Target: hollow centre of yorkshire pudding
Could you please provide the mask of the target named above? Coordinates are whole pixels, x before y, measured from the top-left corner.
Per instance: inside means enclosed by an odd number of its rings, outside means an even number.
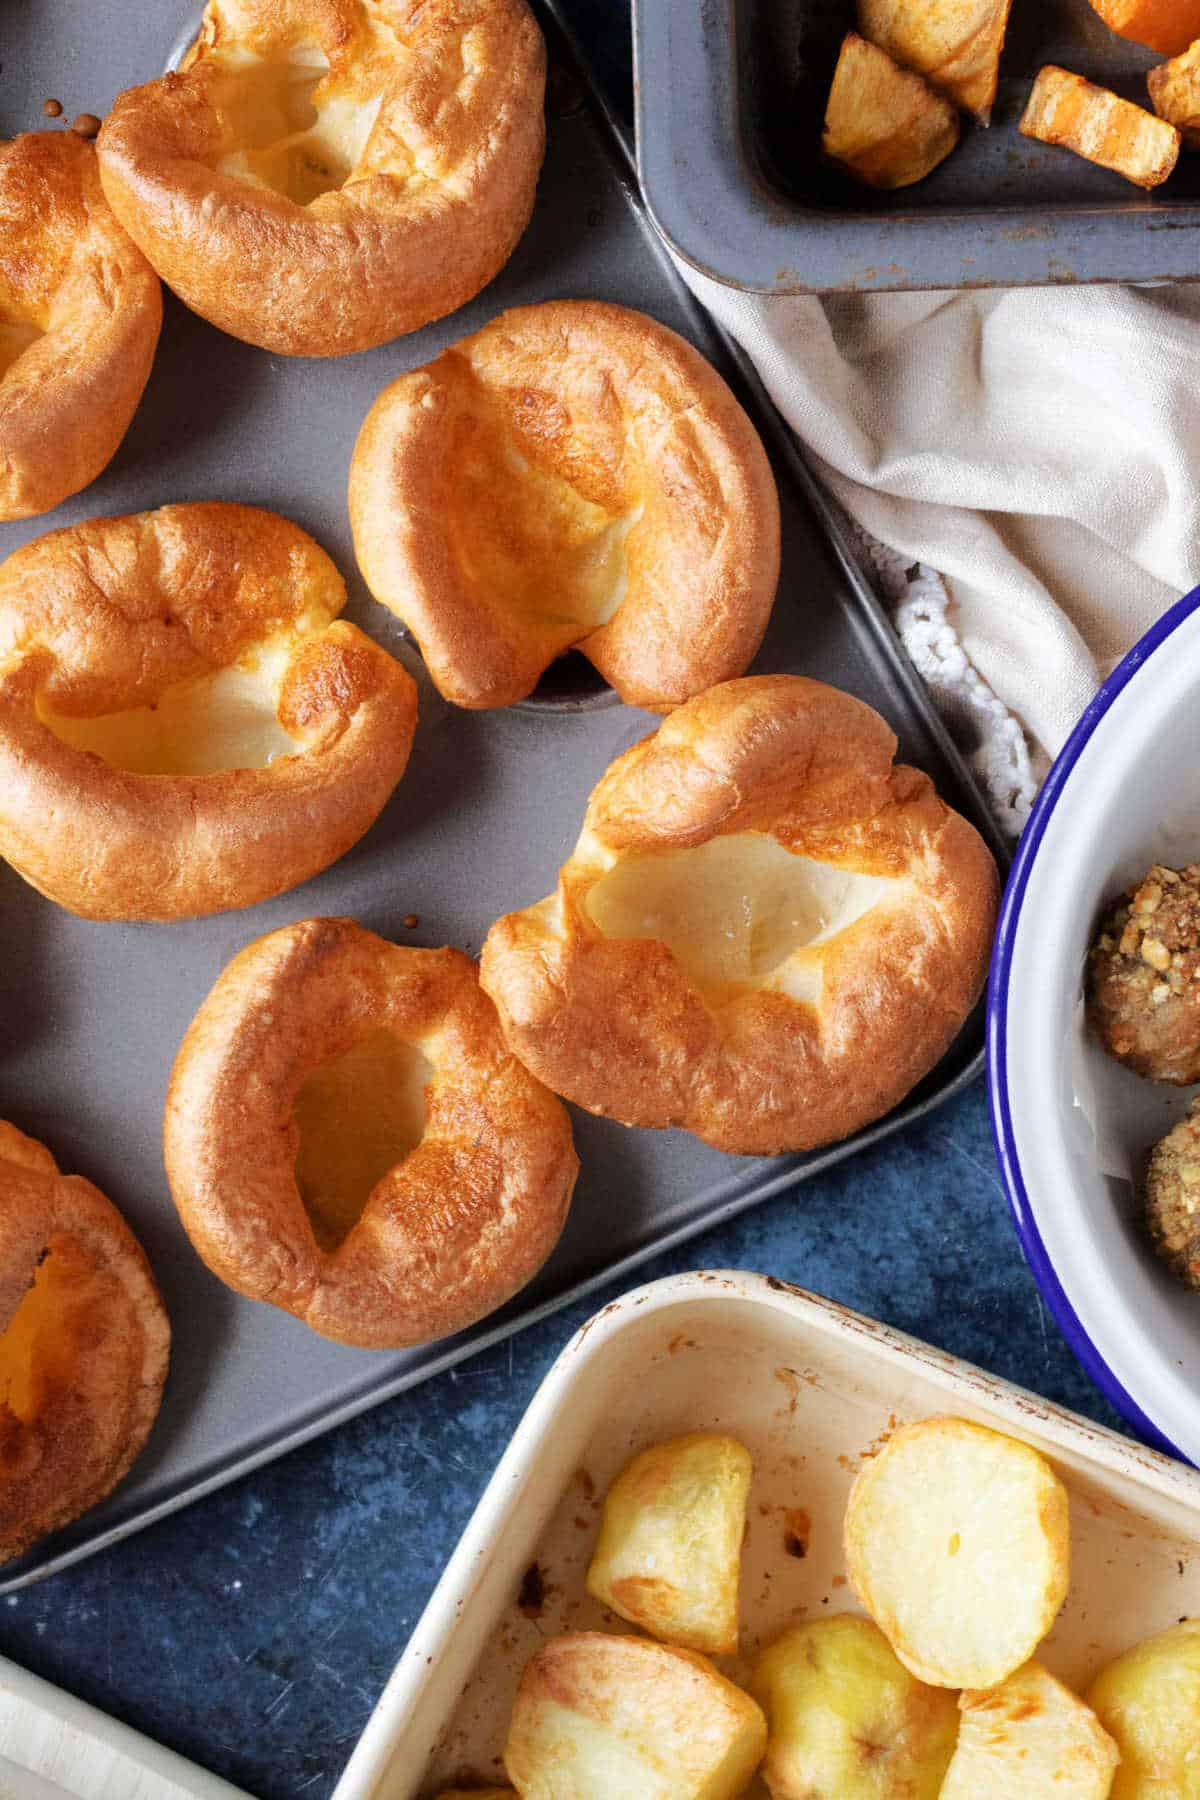
[[[353,84],[346,81],[328,82],[330,63],[319,46],[308,40],[256,50],[234,44],[218,52],[212,60],[216,69],[213,96],[223,127],[224,148],[214,162],[215,171],[280,194],[304,207],[324,193],[341,190],[360,161],[382,102],[382,85],[371,84],[369,76]]]
[[[501,409],[478,388],[476,409],[459,414],[450,449],[449,512],[445,523],[452,553],[464,579],[492,602],[553,632],[563,647],[610,620],[624,599],[627,581],[626,544],[643,511],[595,472],[555,468],[549,451],[535,462]],[[536,418],[529,420],[531,432],[538,432]]]
[[[25,317],[8,308],[0,308],[0,379],[28,348],[45,334],[43,328],[31,318]]]
[[[112,767],[136,773],[181,776],[210,774],[229,769],[266,767],[278,757],[294,754],[300,746],[281,724],[276,711],[287,658],[285,648],[271,646],[235,666],[165,689],[154,704],[92,717],[65,716],[40,705],[40,720],[64,742],[98,755]]]
[[[723,999],[770,982],[798,998],[809,998],[820,973],[812,969],[778,972],[798,950],[830,940],[874,908],[898,884],[792,853],[767,833],[747,832],[718,836],[696,847],[622,857],[588,890],[585,903],[588,916],[607,938],[654,939],[667,945],[683,965],[697,988],[709,999]]]
[[[0,1338],[0,1402],[24,1425],[37,1418],[53,1391],[68,1386],[79,1357],[86,1354],[85,1334],[105,1311],[110,1283],[92,1263],[77,1240],[66,1232],[52,1236],[32,1283]]]
[[[295,1167],[297,1185],[319,1246],[328,1251],[337,1248],[358,1221],[375,1185],[421,1141],[426,1121],[426,1087],[434,1072],[431,1063],[417,1048],[384,1029],[361,1040],[348,1051],[308,1073],[292,1105],[301,1141]]]

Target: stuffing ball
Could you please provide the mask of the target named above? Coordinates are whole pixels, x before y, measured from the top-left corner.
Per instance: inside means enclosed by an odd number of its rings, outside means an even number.
[[[1156,1251],[1186,1285],[1200,1292],[1200,1099],[1194,1100],[1188,1114],[1152,1149],[1146,1172],[1143,1194],[1146,1220]]]
[[[1200,863],[1177,870],[1155,864],[1132,891],[1124,896],[1103,916],[1090,952],[1088,972],[1088,1008],[1091,1021],[1107,1051],[1139,1075],[1183,1086],[1200,1081]]]

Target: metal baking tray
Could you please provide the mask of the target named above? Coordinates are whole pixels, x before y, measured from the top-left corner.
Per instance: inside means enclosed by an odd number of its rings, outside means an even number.
[[[1174,175],[1153,196],[1061,149],[1021,138],[1017,128],[1036,71],[1056,62],[1148,107],[1144,74],[1162,58],[1112,34],[1085,0],[1014,0],[991,129],[965,122],[960,147],[926,181],[887,197],[856,185],[821,162],[818,143],[837,48],[856,18],[852,0],[634,0],[638,165],[647,207],[663,236],[688,263],[726,285],[766,293],[940,289],[1200,278],[1200,158],[1185,150]]]
[[[808,1176],[935,1105],[978,1073],[983,1055],[979,1014],[901,1110],[852,1140],[811,1156],[770,1161],[729,1158],[680,1133],[635,1132],[577,1112],[574,1122],[583,1169],[565,1238],[541,1276],[501,1313],[449,1342],[399,1354],[358,1351],[325,1341],[279,1310],[239,1299],[204,1269],[177,1220],[163,1176],[159,1130],[166,1079],[183,1031],[223,965],[249,939],[297,917],[346,913],[396,940],[477,950],[492,919],[547,892],[576,835],[587,795],[607,763],[657,722],[603,692],[567,694],[489,714],[457,711],[432,690],[398,622],[369,599],[355,569],[345,503],[348,458],[361,420],[382,385],[509,305],[555,296],[605,296],[643,308],[687,335],[723,370],[756,416],[776,459],[784,521],[784,578],[759,667],[798,670],[846,686],[887,714],[912,760],[996,842],[981,800],[840,537],[841,527],[761,393],[684,289],[641,209],[628,150],[578,72],[551,12],[541,9],[556,63],[548,153],[534,220],[506,271],[475,303],[435,327],[371,352],[327,362],[278,359],[220,334],[171,300],[147,394],[118,457],[94,486],[47,518],[0,527],[0,555],[42,531],[83,517],[216,496],[273,507],[313,531],[347,575],[352,616],[415,670],[422,714],[409,771],[374,830],[341,862],[305,886],[249,911],[169,925],[101,925],[77,920],[38,896],[0,863],[0,1113],[49,1143],[65,1169],[90,1175],[125,1211],[144,1242],[164,1291],[176,1338],[161,1419],[131,1476],[109,1500],[5,1570],[0,1592],[62,1567],[458,1360],[660,1250]],[[75,0],[35,0],[10,20],[0,76],[0,131],[40,124],[43,98],[102,114],[119,89],[163,69],[198,17],[166,2],[150,10],[94,0],[83,28]]]

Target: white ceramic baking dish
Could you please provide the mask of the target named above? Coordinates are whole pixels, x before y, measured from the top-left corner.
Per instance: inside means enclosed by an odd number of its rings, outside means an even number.
[[[87,1704],[0,1656],[0,1800],[251,1800],[242,1791]]]
[[[900,1421],[951,1411],[1015,1433],[1050,1454],[1072,1493],[1073,1577],[1070,1598],[1042,1654],[1051,1669],[1078,1685],[1119,1649],[1200,1609],[1200,1475],[909,1337],[773,1279],[738,1272],[677,1276],[633,1291],[586,1323],[552,1367],[497,1468],[337,1788],[334,1800],[403,1800],[463,1781],[503,1780],[498,1756],[519,1671],[544,1638],[563,1629],[618,1626],[582,1590],[605,1485],[635,1449],[686,1429],[719,1425],[736,1433],[752,1450],[755,1466],[742,1587],[743,1659],[721,1659],[736,1679],[759,1644],[797,1617],[823,1615],[851,1607],[842,1564],[841,1524],[848,1488],[864,1454]]]

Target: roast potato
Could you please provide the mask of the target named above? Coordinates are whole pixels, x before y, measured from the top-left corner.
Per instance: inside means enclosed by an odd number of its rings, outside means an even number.
[[[748,1784],[763,1755],[767,1735],[765,1719],[758,1705],[698,1654],[631,1637],[579,1632],[549,1640],[525,1667],[518,1690],[504,1753],[505,1770],[524,1800],[719,1800],[734,1800]]]
[[[1120,1750],[1121,1762],[1112,1791],[1112,1800],[1200,1800],[1200,1618],[1184,1621],[1124,1652],[1097,1677],[1088,1695],[1089,1702]]]
[[[1118,1749],[1093,1712],[1035,1661],[1030,1661],[999,1685],[986,1691],[965,1691],[960,1698],[961,1720],[958,1742],[941,1795],[941,1800],[1028,1800],[1053,1795],[1056,1800],[1107,1800],[1118,1761]]]
[[[1051,64],[1039,70],[1019,127],[1024,136],[1069,150],[1147,190],[1164,182],[1174,169],[1180,151],[1181,135],[1174,125],[1069,71]]]
[[[886,51],[897,62],[918,73],[962,108],[988,124],[995,98],[999,66],[1012,0],[858,0],[858,26],[862,35]]]
[[[1183,142],[1189,148],[1200,148],[1200,40],[1180,55],[1151,70],[1146,78],[1152,104],[1157,114],[1180,131]]]
[[[1069,1517],[1066,1491],[1046,1459],[1028,1445],[961,1418],[933,1418],[898,1429],[856,1478],[846,1510],[845,1541],[848,1573],[857,1597],[884,1632],[902,1662],[921,1680],[944,1687],[993,1687],[1026,1662],[1054,1622],[1069,1586]]]
[[[813,1800],[814,1796],[837,1796],[837,1800],[937,1800],[954,1749],[958,1726],[958,1708],[953,1693],[919,1683],[898,1660],[880,1630],[870,1621],[851,1614],[819,1619],[788,1630],[757,1658],[752,1687],[767,1715],[769,1735],[763,1775],[775,1800]]]
[[[913,72],[899,67],[886,52],[852,32],[844,38],[828,100],[822,140],[823,154],[858,182],[880,189],[898,189],[922,180],[955,148],[961,134],[956,108]]]
[[[1109,27],[1119,34],[1169,57],[1184,51],[1192,41],[1200,37],[1200,0],[1090,0],[1090,4]]]
[[[663,1641],[710,1654],[735,1653],[738,1646],[738,1590],[746,1505],[752,1470],[750,1454],[734,1437],[701,1431],[650,1447],[633,1458],[611,1485],[605,1501],[599,1538],[586,1578],[587,1591],[619,1615]]]

